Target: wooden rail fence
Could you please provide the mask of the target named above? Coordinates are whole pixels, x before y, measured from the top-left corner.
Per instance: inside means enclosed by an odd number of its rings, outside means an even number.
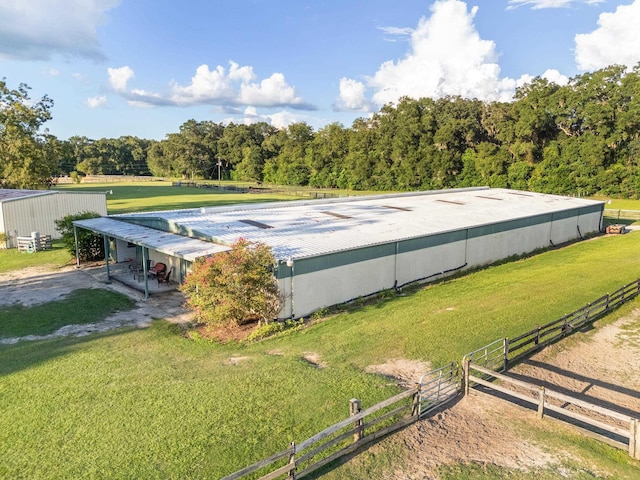
[[[603,435],[597,437],[616,447],[628,449],[630,455],[640,459],[640,420],[549,390],[499,374],[521,359],[569,334],[611,311],[640,293],[640,278],[561,318],[513,338],[502,338],[464,356],[462,373],[455,362],[424,375],[416,386],[362,411],[359,399],[350,400],[350,417],[343,420],[298,444],[292,442],[287,449],[227,476],[221,480],[236,480],[250,475],[261,480],[275,479],[284,475],[292,479],[301,478],[385,435],[409,425],[456,397],[461,393],[468,394],[472,383],[482,385],[523,400],[537,404],[539,415],[543,416],[545,409],[550,410],[628,439],[628,443],[620,442]],[[591,410],[626,423],[627,429],[595,420],[549,403],[548,397]],[[522,387],[539,390],[538,397],[530,397],[496,384],[495,379],[503,380]],[[478,375],[470,375],[472,369]]]
[[[568,335],[577,329],[581,328],[613,310],[640,293],[640,278],[615,291],[614,293],[605,295],[581,308],[554,321],[536,328],[516,337],[499,339],[465,356],[471,361],[494,371],[506,371],[510,365],[515,363],[548,345]]]
[[[473,383],[532,404],[537,406],[538,417],[542,419],[546,410],[558,413],[609,434],[605,435],[592,430],[582,430],[587,434],[614,447],[627,450],[630,456],[640,460],[640,420],[613,410],[605,408],[553,390],[501,374],[471,362],[466,358],[463,364],[465,395],[470,392],[469,386]],[[605,422],[577,412],[570,409],[571,405],[578,407],[591,413],[606,417],[610,421]],[[529,395],[508,387],[504,386],[505,383],[535,393]],[[559,406],[548,400],[558,400]],[[613,436],[617,436],[625,441],[616,440]],[[482,376],[471,374],[478,371]],[[491,380],[500,380],[499,384]],[[617,424],[611,420],[618,420]]]
[[[225,477],[223,480],[236,480],[252,474],[261,475],[260,480],[270,480],[286,475],[291,479],[301,478],[346,455],[388,434],[398,430],[416,421],[457,396],[460,391],[460,374],[457,364],[453,363],[425,374],[415,386],[362,411],[360,399],[350,399],[350,416],[305,440],[297,444],[293,441],[287,449]]]
[[[640,210],[631,210],[609,209],[604,209],[604,216],[608,218],[624,219],[635,220],[640,220]]]

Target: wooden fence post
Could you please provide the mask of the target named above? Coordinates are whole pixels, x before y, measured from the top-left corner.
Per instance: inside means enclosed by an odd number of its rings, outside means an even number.
[[[541,330],[540,326],[536,326],[536,335],[534,344],[537,346],[539,344],[540,338],[540,330]]]
[[[420,383],[416,383],[416,391],[413,396],[412,401],[412,407],[411,416],[421,415],[420,414],[421,392],[421,385]]]
[[[638,419],[633,419],[630,423],[629,449],[629,455],[633,458],[640,460],[640,425]]]
[[[357,429],[353,436],[354,443],[362,439],[364,435],[363,420],[358,418],[354,423],[354,428]],[[361,400],[353,398],[350,401],[350,416],[354,416],[361,412]]]
[[[507,371],[508,367],[508,363],[509,359],[508,360],[509,346],[509,338],[504,338],[503,343],[503,371]]]
[[[289,457],[289,464],[293,464],[293,468],[289,471],[288,477],[294,480],[296,479],[295,470],[296,466],[294,465],[296,464],[295,455],[296,448],[295,447],[295,442],[291,442],[290,446],[291,450],[291,453]]]
[[[543,419],[544,415],[545,394],[545,387],[541,385],[539,392],[538,416],[539,419]]]
[[[463,388],[464,396],[468,395],[469,393],[469,382],[470,358],[466,356],[463,360],[463,377],[462,375]]]

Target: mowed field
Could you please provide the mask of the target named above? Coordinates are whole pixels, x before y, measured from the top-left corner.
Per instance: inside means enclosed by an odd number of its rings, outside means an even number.
[[[422,361],[435,367],[461,359],[463,355],[500,337],[512,336],[561,316],[640,276],[640,232],[624,235],[600,237],[552,251],[498,265],[434,284],[387,296],[379,301],[340,309],[327,317],[310,319],[305,328],[258,342],[221,344],[187,338],[180,326],[159,318],[147,329],[126,328],[99,334],[0,345],[0,478],[218,478],[285,448],[292,441],[300,441],[347,416],[349,398],[360,398],[365,408],[400,390],[385,376],[369,373],[367,367],[399,359]],[[599,471],[615,471],[617,478],[636,478],[638,462],[622,462],[618,451],[566,434],[565,441],[575,443],[575,452],[598,450],[589,460],[598,462]],[[180,201],[153,194],[151,200],[118,197],[116,185],[111,185],[109,212],[128,211],[127,202],[179,207]],[[402,444],[378,453],[375,465],[387,472],[403,462]],[[87,297],[70,297],[56,301],[57,310],[67,312],[69,322],[82,313]],[[581,479],[578,466],[571,463],[544,468],[545,478],[557,478],[562,469]],[[0,306],[0,325],[17,316],[29,316],[16,306]],[[475,475],[478,467],[461,465],[452,479]],[[516,478],[508,468],[491,469],[492,478]],[[335,471],[331,478],[354,478],[354,471]],[[186,206],[202,206],[205,198],[186,200]],[[311,356],[322,363],[323,368],[307,360]],[[129,184],[122,189],[145,187]],[[111,202],[126,202],[112,208]],[[114,301],[113,309],[123,308]]]

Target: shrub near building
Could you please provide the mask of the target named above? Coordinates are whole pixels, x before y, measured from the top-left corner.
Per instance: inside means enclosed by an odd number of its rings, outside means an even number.
[[[198,320],[212,327],[236,326],[256,321],[260,324],[272,322],[282,307],[276,279],[273,270],[276,263],[270,248],[263,243],[253,243],[241,238],[232,245],[229,252],[212,256],[195,262],[191,271],[180,288],[187,298],[187,306],[194,310]]]
[[[61,219],[55,221],[56,229],[60,232],[64,246],[72,256],[76,257],[76,233],[77,235],[78,257],[81,262],[90,261],[101,260],[105,258],[105,249],[102,235],[81,228],[74,230],[73,222],[77,220],[83,220],[93,218],[99,218],[100,214],[93,212],[82,212],[82,213],[66,216]]]

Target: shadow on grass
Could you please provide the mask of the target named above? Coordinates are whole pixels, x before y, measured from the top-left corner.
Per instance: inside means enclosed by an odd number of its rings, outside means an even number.
[[[134,331],[137,327],[124,327],[105,332],[92,334],[80,337],[76,336],[60,337],[51,339],[34,341],[22,341],[8,345],[0,345],[0,377],[9,375],[33,368],[53,360],[76,352],[83,344],[87,344],[103,338],[120,336]]]
[[[80,289],[69,292],[63,299],[31,306],[15,305],[0,307],[0,340],[30,336],[43,336],[50,335],[64,327],[72,325],[84,325],[102,322],[109,316],[116,312],[131,310],[135,305],[130,299],[118,293],[100,289]]]

